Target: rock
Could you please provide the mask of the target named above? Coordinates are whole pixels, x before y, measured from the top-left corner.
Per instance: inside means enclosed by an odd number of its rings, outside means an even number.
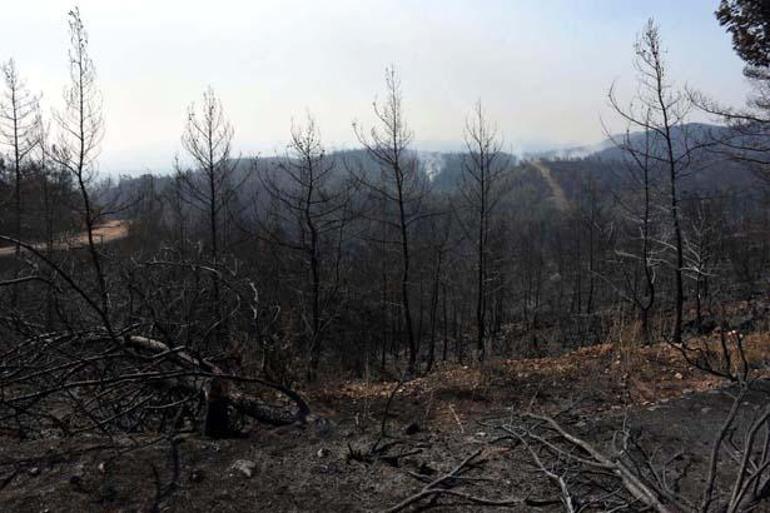
[[[317,457],[320,458],[324,458],[329,455],[329,450],[326,448],[320,448],[317,452]]]
[[[674,376],[674,378],[678,380],[681,380],[685,377],[679,372],[677,372]]]
[[[256,470],[256,463],[250,460],[241,459],[234,462],[232,466],[231,465],[231,470],[235,471],[240,473],[247,478],[251,478]]]
[[[329,436],[332,432],[334,427],[331,421],[324,417],[315,418],[313,422],[316,434],[318,436],[323,438]]]
[[[32,467],[28,470],[28,474],[32,476],[36,476],[40,474],[40,470],[39,467]]]

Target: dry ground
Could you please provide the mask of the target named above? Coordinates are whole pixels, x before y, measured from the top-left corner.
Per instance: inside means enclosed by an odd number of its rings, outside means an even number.
[[[633,349],[601,344],[555,358],[498,361],[479,367],[446,366],[426,377],[408,382],[394,398],[386,430],[400,442],[393,450],[414,453],[399,459],[397,467],[384,461],[364,462],[349,458],[351,452],[367,449],[379,436],[384,407],[395,383],[342,382],[305,391],[317,411],[331,419],[331,430],[319,429],[315,426],[269,429],[256,426],[241,439],[208,440],[194,434],[181,435],[173,441],[139,437],[27,440],[0,439],[0,510],[4,512],[283,512],[350,512],[379,511],[398,503],[424,486],[414,476],[437,476],[480,448],[484,464],[472,472],[474,490],[487,497],[554,498],[550,485],[531,469],[524,451],[490,443],[497,435],[482,424],[485,419],[502,417],[529,408],[553,412],[579,399],[569,418],[571,429],[598,443],[608,440],[623,420],[641,433],[644,442],[665,452],[687,447],[696,468],[704,463],[709,441],[730,406],[725,384],[683,364],[677,352],[665,345]],[[770,351],[770,335],[750,335],[746,341],[753,365],[761,367]],[[758,392],[746,401],[748,415],[766,402],[768,396]],[[231,466],[239,459],[253,461],[253,475],[249,478]],[[431,511],[480,511],[479,506],[438,507]],[[532,511],[531,506],[519,505],[505,511]],[[558,511],[558,505],[537,510]]]

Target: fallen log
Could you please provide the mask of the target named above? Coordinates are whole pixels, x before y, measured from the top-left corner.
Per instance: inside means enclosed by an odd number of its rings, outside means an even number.
[[[240,413],[260,422],[276,426],[282,426],[294,424],[305,424],[310,418],[311,411],[306,401],[295,391],[285,386],[260,379],[228,374],[214,364],[195,357],[183,348],[172,348],[160,341],[137,335],[126,337],[127,344],[132,347],[151,352],[158,356],[166,355],[181,364],[200,371],[202,375],[211,377],[205,387],[191,380],[181,380],[184,386],[205,395],[207,404],[204,425],[204,433],[208,436],[222,436],[229,431],[229,419],[227,415],[228,406]],[[255,383],[277,391],[286,397],[294,404],[294,408],[272,405],[243,392],[235,385],[239,382]]]

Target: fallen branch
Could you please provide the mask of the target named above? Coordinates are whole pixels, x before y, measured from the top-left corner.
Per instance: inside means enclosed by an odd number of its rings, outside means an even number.
[[[428,498],[435,498],[439,496],[447,496],[463,500],[478,506],[508,507],[523,504],[527,501],[519,498],[511,498],[498,500],[475,496],[467,493],[457,491],[452,489],[455,483],[451,482],[460,478],[462,474],[483,451],[479,449],[463,460],[448,473],[428,483],[417,493],[405,499],[398,504],[390,508],[383,510],[383,513],[395,513],[403,510],[414,504]]]
[[[233,386],[222,389],[222,394],[219,398],[223,400],[237,411],[256,420],[276,426],[298,423],[303,424],[307,421],[310,414],[310,409],[306,402],[299,394],[285,386],[259,379],[227,374],[216,366],[204,360],[196,358],[183,349],[176,348],[172,349],[162,342],[142,336],[129,336],[126,341],[131,345],[161,355],[170,355],[181,363],[200,369],[209,374],[212,379],[218,379],[231,382],[242,382],[255,383],[276,390],[290,399],[297,407],[293,411],[286,408],[273,406],[242,392]],[[197,384],[185,383],[191,387],[202,392]]]

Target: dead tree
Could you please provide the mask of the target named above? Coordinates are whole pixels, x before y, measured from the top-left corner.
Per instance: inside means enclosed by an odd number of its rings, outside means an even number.
[[[52,159],[72,176],[76,184],[81,200],[81,218],[87,234],[88,249],[103,312],[107,313],[109,309],[108,283],[93,231],[101,218],[100,210],[93,202],[89,188],[96,174],[95,164],[104,130],[101,94],[96,83],[96,71],[88,50],[88,36],[78,9],[69,12],[70,48],[69,52],[70,74],[70,83],[64,94],[65,107],[54,115],[59,130],[58,144],[53,145],[51,152]]]
[[[637,80],[639,91],[634,100],[627,106],[622,106],[616,96],[614,85],[610,90],[609,95],[611,108],[632,128],[651,134],[652,140],[649,151],[643,157],[663,169],[667,177],[667,208],[670,220],[671,238],[670,246],[675,255],[670,265],[674,278],[674,295],[675,317],[672,337],[675,343],[681,343],[685,293],[683,276],[685,263],[680,201],[680,182],[691,166],[694,152],[709,143],[693,142],[687,133],[686,120],[693,107],[692,102],[687,94],[673,89],[665,59],[665,53],[657,25],[650,19],[635,44],[635,64],[638,74]]]
[[[182,144],[192,161],[193,167],[185,171],[177,170],[177,175],[187,202],[207,216],[209,251],[213,264],[217,262],[225,242],[222,238],[222,219],[235,193],[234,173],[237,162],[232,158],[231,151],[233,128],[225,116],[221,101],[216,96],[213,89],[209,87],[203,94],[203,100],[198,111],[193,103],[188,109],[187,121],[182,138]]]
[[[36,130],[38,115],[38,97],[30,93],[24,81],[19,75],[14,60],[12,59],[0,66],[4,81],[4,89],[2,98],[0,102],[0,141],[10,147],[11,155],[10,161],[14,184],[13,201],[13,236],[18,239],[23,239],[22,226],[23,209],[22,198],[22,175],[25,160],[37,145]],[[16,253],[18,257],[20,247],[16,246]]]
[[[221,262],[223,252],[227,244],[224,234],[224,221],[235,198],[237,188],[246,178],[246,173],[240,181],[236,181],[235,173],[239,160],[231,158],[233,129],[225,114],[221,101],[210,86],[203,94],[202,102],[198,110],[194,103],[189,106],[187,120],[182,137],[182,144],[192,161],[193,167],[186,170],[177,169],[176,177],[177,183],[180,187],[179,197],[195,210],[202,214],[206,220],[209,258],[211,265],[216,268]],[[213,308],[222,316],[220,310],[220,288],[216,274],[212,274],[213,296]],[[226,336],[226,325],[222,325],[213,333],[216,343],[221,344]]]
[[[657,273],[661,263],[657,232],[658,218],[656,214],[658,173],[653,156],[653,134],[648,130],[643,133],[641,142],[636,141],[628,131],[621,139],[608,133],[610,140],[627,156],[624,167],[629,181],[628,195],[620,194],[616,196],[617,203],[628,218],[632,232],[630,239],[635,248],[618,248],[615,252],[618,257],[624,274],[623,288],[623,296],[635,305],[639,312],[643,339],[646,344],[651,343],[650,322],[651,313],[655,305]],[[642,277],[640,286],[638,277],[640,268]],[[649,118],[651,114],[649,111],[645,117]]]
[[[267,240],[300,253],[303,260],[302,271],[309,280],[310,312],[309,319],[304,317],[302,330],[306,332],[307,348],[309,352],[308,379],[315,379],[323,347],[323,335],[332,318],[328,310],[338,287],[338,280],[332,271],[334,260],[327,257],[324,250],[336,245],[335,237],[343,231],[349,220],[350,187],[335,174],[337,167],[335,159],[327,155],[314,119],[309,114],[305,126],[292,126],[286,159],[274,167],[264,166],[260,176],[264,189],[287,215],[279,227],[263,226]]]
[[[32,245],[1,235],[0,240],[18,243],[54,274],[52,279],[39,275],[13,281],[31,287],[38,283],[51,288],[56,297],[62,329],[51,331],[33,322],[0,319],[0,323],[9,335],[0,345],[4,358],[0,373],[0,426],[15,429],[22,437],[53,429],[67,435],[96,430],[109,433],[124,431],[166,431],[178,429],[176,422],[169,422],[187,411],[194,411],[204,394],[208,407],[203,419],[206,434],[221,436],[231,431],[229,409],[259,421],[279,425],[309,421],[310,410],[301,396],[288,387],[261,378],[231,372],[208,358],[218,355],[191,348],[183,332],[176,332],[178,314],[169,323],[165,322],[163,308],[176,313],[178,299],[171,302],[159,291],[170,287],[170,281],[159,280],[156,269],[196,267],[192,263],[151,261],[131,264],[139,268],[126,270],[125,285],[112,291],[115,301],[127,308],[103,311],[98,295],[81,286],[77,277]],[[222,278],[221,282],[234,297],[228,304],[243,305],[242,315],[248,317],[254,306],[249,281],[238,283]],[[257,395],[243,391],[241,387],[249,384],[273,390],[287,399],[290,404],[272,405]],[[201,294],[196,291],[182,290],[183,295]],[[186,283],[198,284],[202,281],[194,277]],[[0,281],[0,288],[13,284],[9,281]],[[203,272],[216,273],[221,271],[208,268]]]
[[[255,327],[259,305],[250,282],[217,258],[217,267],[177,257],[172,250],[147,257],[141,254],[105,257],[95,241],[94,229],[102,215],[102,206],[94,202],[91,188],[102,129],[101,103],[92,62],[88,54],[88,39],[77,9],[69,14],[71,42],[70,59],[71,83],[65,94],[65,108],[56,116],[60,136],[49,156],[67,174],[78,193],[79,209],[87,236],[85,256],[91,268],[79,265],[80,252],[46,251],[43,246],[0,234],[0,242],[21,246],[31,263],[22,277],[0,278],[0,289],[21,285],[31,302],[50,297],[51,320],[44,309],[32,305],[15,315],[0,314],[0,326],[5,334],[0,341],[0,428],[12,430],[20,436],[39,436],[57,432],[65,436],[85,432],[117,433],[134,432],[174,432],[180,428],[180,418],[191,417],[198,421],[207,383],[228,383],[209,398],[220,407],[209,419],[208,433],[224,434],[229,426],[228,411],[235,411],[259,421],[279,424],[307,421],[309,412],[306,402],[288,386],[257,377],[226,358],[238,349],[229,343],[213,352],[198,344],[228,320],[239,326],[246,339],[274,336]],[[286,399],[284,404],[273,405],[258,392],[267,388]],[[222,287],[214,316],[210,308],[212,283]]]
[[[482,361],[485,356],[487,329],[486,323],[489,275],[489,240],[496,210],[506,191],[505,186],[510,173],[509,159],[501,152],[501,145],[497,130],[489,121],[479,100],[466,122],[464,138],[466,147],[462,169],[460,192],[467,208],[471,213],[470,225],[467,229],[475,247],[476,287],[476,346],[478,360]]]
[[[449,257],[454,234],[454,216],[450,215],[448,205],[452,198],[446,197],[440,200],[439,211],[446,212],[442,215],[432,217],[428,227],[430,231],[429,240],[433,262],[431,272],[431,286],[429,314],[430,330],[430,338],[426,366],[426,373],[430,372],[436,360],[436,341],[438,334],[439,312],[439,303],[443,296],[444,336],[443,360],[447,359],[447,316],[446,311],[447,297],[446,284],[449,265],[447,261]]]
[[[716,259],[719,245],[723,242],[724,238],[722,234],[726,232],[726,227],[719,221],[724,214],[717,201],[701,198],[696,198],[693,207],[694,212],[692,212],[685,227],[685,275],[694,282],[694,291],[696,316],[695,323],[700,332],[703,328],[703,318],[704,302],[708,301],[710,284],[717,274],[718,263]]]
[[[416,158],[408,149],[413,137],[404,117],[400,80],[394,67],[387,67],[386,72],[386,94],[383,103],[373,102],[373,109],[379,126],[374,127],[367,133],[357,123],[353,125],[355,134],[370,158],[380,166],[382,179],[379,184],[360,172],[355,178],[395,209],[394,220],[381,219],[381,221],[397,230],[401,257],[401,299],[402,313],[409,353],[407,367],[407,372],[412,375],[415,373],[419,343],[415,330],[410,297],[412,293],[411,272],[412,245],[410,239],[410,233],[415,223],[423,217],[420,206],[426,193],[425,183],[419,173]]]

